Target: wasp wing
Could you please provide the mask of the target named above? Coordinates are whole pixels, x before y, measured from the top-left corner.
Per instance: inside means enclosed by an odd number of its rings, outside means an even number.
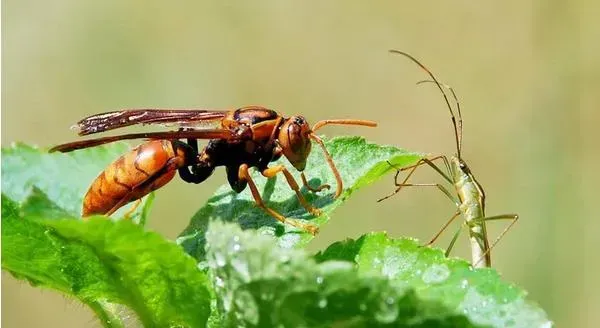
[[[127,109],[97,114],[87,117],[78,122],[74,127],[79,130],[78,135],[85,135],[97,133],[137,124],[156,124],[169,125],[173,124],[181,126],[190,127],[211,124],[215,124],[225,117],[228,111],[189,109]]]
[[[191,130],[177,131],[157,132],[135,133],[91,139],[67,143],[56,146],[50,149],[49,152],[68,152],[80,149],[92,147],[96,146],[121,140],[136,139],[140,139],[144,138],[149,139],[164,139],[168,140],[185,139],[230,139],[234,137],[233,133],[231,131],[224,129],[207,129],[205,130]]]

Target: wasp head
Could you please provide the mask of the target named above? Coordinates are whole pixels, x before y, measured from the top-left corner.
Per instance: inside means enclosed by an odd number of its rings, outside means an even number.
[[[303,171],[306,165],[307,158],[311,150],[311,141],[309,136],[311,132],[311,130],[305,118],[301,116],[292,116],[283,123],[279,132],[278,141],[283,154],[294,167],[299,171]]]

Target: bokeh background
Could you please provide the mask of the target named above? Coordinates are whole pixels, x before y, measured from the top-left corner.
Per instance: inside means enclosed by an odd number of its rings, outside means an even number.
[[[373,142],[396,145],[416,151],[451,154],[454,147],[449,117],[438,93],[431,87],[413,85],[426,76],[407,59],[387,53],[390,48],[402,49],[420,58],[443,80],[456,88],[462,101],[465,123],[464,156],[488,193],[488,214],[520,213],[521,219],[494,251],[494,264],[503,277],[530,291],[530,298],[540,303],[559,327],[591,327],[600,320],[600,265],[598,259],[600,223],[597,206],[600,109],[600,79],[598,3],[591,0],[559,1],[340,1],[151,1],[3,0],[2,15],[2,146],[19,140],[46,147],[76,138],[69,126],[85,115],[125,107],[186,107],[229,108],[258,103],[289,114],[302,113],[313,123],[317,119],[355,117],[380,121],[379,129],[328,128],[327,134],[361,134]],[[426,241],[453,212],[453,205],[437,191],[426,189],[407,190],[381,205],[374,201],[391,190],[391,176],[355,195],[339,210],[310,247],[314,252],[337,240],[376,230],[387,230],[391,236],[414,236]],[[50,290],[35,289],[2,272],[2,327],[98,327],[91,313],[81,305]],[[149,227],[172,239],[186,226],[190,217],[225,178],[220,171],[200,187],[176,180],[159,192]],[[420,171],[414,181],[429,182],[442,180],[427,170]],[[455,255],[468,258],[467,238],[463,236]],[[503,222],[489,225],[492,237],[503,229]],[[438,244],[445,248],[450,235]]]

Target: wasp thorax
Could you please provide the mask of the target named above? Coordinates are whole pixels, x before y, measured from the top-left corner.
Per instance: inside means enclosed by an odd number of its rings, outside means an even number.
[[[309,135],[311,132],[310,128],[304,117],[300,116],[293,116],[285,121],[281,126],[278,140],[282,150],[283,154],[296,169],[300,171],[304,170],[307,158],[311,150],[311,141]]]

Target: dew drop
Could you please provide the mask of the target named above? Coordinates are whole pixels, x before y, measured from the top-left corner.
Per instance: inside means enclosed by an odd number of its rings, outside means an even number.
[[[381,323],[391,323],[396,320],[399,312],[398,308],[395,303],[396,303],[394,298],[390,296],[385,298],[381,304],[379,308],[375,313],[375,318]]]
[[[324,308],[326,307],[328,302],[327,301],[326,299],[321,299],[320,301],[319,299],[318,306],[320,308]]]
[[[324,280],[325,279],[321,276],[318,276],[316,279],[317,284],[322,284]]]
[[[244,260],[242,260],[238,258],[234,258],[231,262],[231,265],[239,275],[241,279],[245,281],[249,281],[251,277],[250,276],[250,271],[248,263]]]
[[[448,267],[444,264],[434,264],[427,269],[422,276],[423,282],[430,284],[434,284],[444,282],[450,275],[450,271]]]
[[[217,276],[215,278],[215,284],[216,286],[221,288],[225,287],[225,285],[224,281],[221,277]]]
[[[219,252],[216,252],[215,255],[215,263],[217,267],[224,267],[226,264],[226,260],[223,254]]]

